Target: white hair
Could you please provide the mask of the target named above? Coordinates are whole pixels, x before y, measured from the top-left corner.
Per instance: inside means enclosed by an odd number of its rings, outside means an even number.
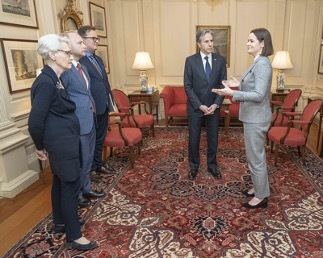
[[[49,58],[49,52],[56,52],[61,47],[62,43],[66,43],[69,44],[69,40],[65,37],[54,34],[48,34],[43,36],[38,39],[38,46],[37,51],[39,55],[41,55],[44,60],[48,60]]]

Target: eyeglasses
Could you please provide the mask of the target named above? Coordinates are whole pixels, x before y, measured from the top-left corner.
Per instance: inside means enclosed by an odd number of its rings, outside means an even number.
[[[88,36],[82,38],[89,38],[93,40],[94,42],[98,41],[96,42],[100,42],[100,38],[96,37],[86,37]]]
[[[69,56],[73,53],[70,51],[66,51],[61,49],[57,49],[57,51],[63,52],[68,56]]]

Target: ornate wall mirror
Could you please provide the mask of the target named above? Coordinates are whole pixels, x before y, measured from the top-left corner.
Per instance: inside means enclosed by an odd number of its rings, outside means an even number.
[[[81,11],[77,11],[74,5],[74,0],[68,0],[67,4],[62,14],[60,14],[61,24],[61,32],[67,31],[70,30],[76,30],[82,26],[83,24],[83,20],[80,16],[84,15],[83,14]]]

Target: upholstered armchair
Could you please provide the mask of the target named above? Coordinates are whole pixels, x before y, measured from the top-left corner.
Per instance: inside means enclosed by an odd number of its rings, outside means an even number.
[[[295,147],[299,148],[298,149],[299,156],[302,156],[302,161],[305,165],[305,151],[307,140],[312,123],[316,115],[323,105],[323,100],[318,99],[309,103],[303,110],[302,114],[298,112],[283,112],[282,115],[286,116],[287,121],[288,119],[287,127],[279,126],[275,126],[270,128],[268,132],[268,139],[271,144],[271,153],[273,150],[273,144],[275,148],[274,153],[274,162],[275,166],[277,165],[278,151],[280,145]],[[299,119],[294,119],[294,117],[299,117]]]
[[[108,123],[108,131],[104,140],[103,145],[103,156],[106,157],[108,152],[107,148],[110,148],[110,157],[113,156],[113,148],[124,147],[129,147],[129,156],[131,167],[132,168],[134,167],[135,157],[135,149],[137,148],[139,154],[141,153],[142,133],[140,129],[132,127],[125,128],[121,126],[121,123],[119,118],[123,119],[130,114],[122,113],[113,113],[109,115],[110,119]]]
[[[161,90],[160,96],[163,100],[164,104],[164,110],[166,122],[166,127],[168,127],[173,121],[174,117],[183,117],[187,118],[187,113],[186,108],[187,102],[187,98],[184,87],[182,86],[165,86],[162,91]]]
[[[122,91],[117,89],[113,89],[112,92],[113,97],[116,103],[119,112],[128,114],[130,115],[125,118],[127,119],[122,119],[121,124],[124,127],[136,127],[141,129],[142,130],[144,128],[149,127],[152,132],[152,135],[155,136],[154,129],[154,120],[153,115],[149,113],[147,108],[146,106],[146,102],[142,101],[138,102],[130,102],[130,101],[127,95]],[[135,106],[139,106],[140,105],[144,105],[145,113],[147,114],[135,114],[134,109]]]
[[[303,92],[299,89],[294,89],[287,94],[283,102],[279,101],[271,101],[271,104],[274,110],[276,109],[276,112],[272,114],[272,121],[271,126],[287,126],[288,121],[288,117],[282,115],[282,112],[288,112],[295,111],[295,108],[302,93]]]

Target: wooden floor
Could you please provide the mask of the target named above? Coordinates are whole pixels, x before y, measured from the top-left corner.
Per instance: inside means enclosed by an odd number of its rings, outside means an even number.
[[[40,173],[40,179],[14,198],[12,199],[0,199],[0,257],[22,238],[25,234],[48,214],[50,213],[51,209],[50,193],[51,185],[51,177],[50,169],[45,169],[45,171]],[[317,126],[313,124],[308,141],[308,146],[314,153],[318,155],[317,147]],[[165,124],[162,120],[159,124]]]

